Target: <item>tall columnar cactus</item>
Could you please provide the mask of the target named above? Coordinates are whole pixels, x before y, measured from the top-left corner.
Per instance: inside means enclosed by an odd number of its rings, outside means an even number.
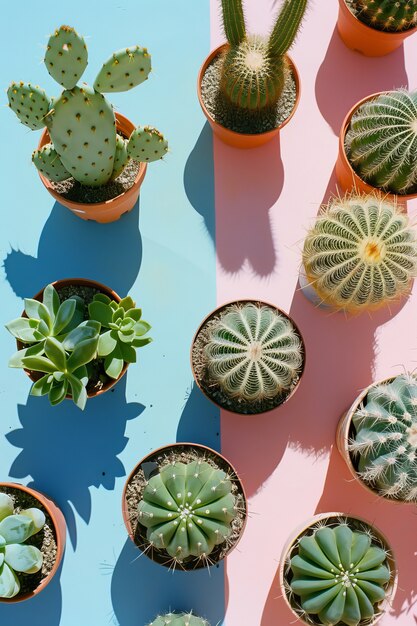
[[[290,567],[293,576],[290,585],[292,591],[300,600],[302,615],[318,617],[319,621],[314,620],[313,624],[357,626],[365,620],[371,621],[378,610],[377,606],[385,597],[385,588],[390,579],[390,571],[386,564],[387,558],[386,551],[374,542],[369,533],[352,531],[345,522],[331,528],[325,526],[314,530],[312,534],[303,536],[298,544],[298,554],[291,558]]]
[[[359,16],[362,21],[377,29],[389,31],[403,31],[417,25],[417,0],[356,0],[357,8],[359,12]]]
[[[189,557],[195,557],[206,560],[216,546],[227,541],[231,533],[231,524],[237,514],[235,497],[232,493],[232,480],[223,470],[217,469],[205,461],[198,460],[187,463],[175,462],[161,467],[158,474],[151,477],[143,493],[143,498],[139,504],[139,522],[147,528],[147,540],[153,548],[165,550],[176,562],[180,563]]]
[[[205,349],[208,372],[210,380],[218,385],[228,397],[254,402],[268,398],[272,398],[289,391],[300,375],[303,361],[303,350],[301,340],[290,319],[271,307],[246,303],[242,305],[234,305],[211,327],[209,340]]]
[[[375,385],[369,390],[365,399],[352,417],[355,433],[348,448],[358,459],[358,471],[362,479],[383,496],[399,500],[417,502],[417,381],[413,375],[402,375],[396,377],[392,382]]]
[[[83,38],[70,26],[61,26],[49,39],[44,61],[49,73],[64,89],[60,96],[51,100],[43,90],[28,83],[12,83],[8,90],[9,106],[23,123],[33,129],[48,128],[52,143],[34,151],[32,158],[34,164],[45,177],[53,181],[62,181],[72,176],[82,184],[95,187],[103,185],[120,174],[131,158],[136,161],[149,162],[162,158],[167,151],[167,142],[160,132],[150,127],[137,127],[127,139],[116,134],[116,121],[112,106],[105,97],[103,93],[126,91],[146,80],[151,69],[151,58],[146,48],[135,46],[115,52],[103,65],[95,80],[93,88],[85,84],[80,87],[76,84],[81,77],[87,65],[87,49]]]
[[[345,139],[345,147],[348,158],[356,173],[366,182],[385,191],[398,194],[405,194],[414,193],[417,189],[417,91],[411,92],[401,89],[385,93],[363,103],[356,111],[352,117]]]
[[[260,110],[276,104],[283,90],[288,70],[288,65],[285,55],[293,43],[297,33],[307,5],[307,0],[285,0],[269,38],[247,35],[242,4],[242,0],[222,0],[223,18],[224,29],[230,48],[225,55],[222,69],[221,90],[228,100],[240,108],[251,110]]]
[[[407,215],[403,213],[393,204],[376,195],[358,195],[354,194],[332,200],[328,205],[324,207],[315,224],[306,236],[302,257],[307,280],[324,303],[334,308],[354,312],[377,308],[401,296],[409,291],[412,278],[417,274],[417,235],[410,225]]]
[[[0,598],[12,598],[20,592],[20,583],[16,572],[20,573],[33,574],[41,569],[43,561],[42,553],[37,547],[26,544],[27,540],[41,530],[45,523],[45,516],[41,510],[34,508],[23,510],[18,514],[14,514],[14,507],[13,500],[6,494],[0,492]]]
[[[162,616],[159,616],[150,624],[147,626],[210,626],[209,622],[201,618],[196,616],[191,613],[170,613]]]

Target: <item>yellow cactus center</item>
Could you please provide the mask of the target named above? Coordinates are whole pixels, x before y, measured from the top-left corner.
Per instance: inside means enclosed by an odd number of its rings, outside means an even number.
[[[364,262],[372,265],[380,263],[384,258],[386,254],[386,248],[385,243],[377,239],[366,239],[362,245],[361,256]]]
[[[248,48],[245,58],[245,63],[248,69],[254,72],[256,72],[260,70],[264,64],[264,59],[263,55],[259,49],[252,49]]]

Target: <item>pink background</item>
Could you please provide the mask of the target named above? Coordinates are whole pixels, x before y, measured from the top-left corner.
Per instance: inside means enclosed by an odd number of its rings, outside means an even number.
[[[416,331],[417,293],[397,308],[350,318],[317,310],[299,293],[297,284],[303,238],[320,206],[336,189],[333,170],[337,152],[337,136],[344,115],[356,101],[373,92],[403,86],[417,87],[417,37],[410,38],[402,49],[384,58],[369,59],[347,49],[336,33],[337,0],[313,1],[301,33],[291,53],[300,71],[303,97],[295,116],[276,141],[255,150],[239,151],[214,139],[218,303],[246,297],[268,300],[290,313],[302,331],[306,343],[307,367],[299,390],[286,405],[262,417],[235,416],[222,410],[222,452],[232,461],[246,485],[250,503],[250,518],[240,545],[227,560],[226,623],[230,626],[288,626],[295,621],[280,596],[277,573],[282,546],[294,529],[317,512],[340,511],[365,517],[379,527],[389,538],[399,565],[399,586],[393,605],[380,622],[381,626],[411,626],[417,623],[415,602],[417,593],[417,508],[382,501],[353,482],[333,443],[339,415],[350,405],[359,391],[371,382],[415,367],[417,340]],[[266,32],[280,3],[275,0],[245,0],[246,16],[250,32]],[[223,42],[218,0],[211,0],[211,48]],[[417,205],[409,202],[408,212],[415,217]]]

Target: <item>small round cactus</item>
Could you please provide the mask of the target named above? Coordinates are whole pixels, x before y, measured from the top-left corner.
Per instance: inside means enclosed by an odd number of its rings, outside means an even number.
[[[373,186],[395,194],[408,194],[415,193],[417,189],[417,92],[407,92],[404,88],[382,94],[363,103],[353,115],[345,139],[345,147],[347,156],[356,173],[366,182]]]
[[[403,374],[390,381],[375,385],[370,388],[364,400],[357,409],[352,417],[354,432],[349,445],[349,450],[357,461],[357,467],[360,478],[382,496],[396,500],[417,502],[417,380],[412,374]]]
[[[302,258],[307,281],[313,288],[323,303],[337,309],[352,312],[375,309],[408,293],[413,278],[417,272],[417,235],[411,227],[407,215],[401,212],[397,206],[376,195],[359,195],[353,194],[340,198],[336,198],[323,208],[313,228],[309,231],[305,240]]]
[[[147,626],[210,626],[209,622],[201,618],[196,616],[191,613],[169,613],[162,616],[158,616],[155,620]]]
[[[417,22],[417,0],[356,0],[356,4],[360,20],[376,29],[383,30],[390,32],[400,32],[416,26]]]

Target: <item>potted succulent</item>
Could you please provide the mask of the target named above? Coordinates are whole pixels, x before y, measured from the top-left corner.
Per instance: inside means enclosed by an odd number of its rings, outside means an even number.
[[[304,243],[300,276],[300,285],[304,294],[316,305],[352,313],[373,310],[399,299],[409,293],[413,279],[417,274],[417,234],[410,224],[408,217],[396,204],[377,194],[361,195],[353,193],[341,198],[333,198],[328,204],[323,206],[314,225],[308,232]]]
[[[383,56],[395,50],[402,45],[403,41],[417,30],[417,0],[339,0],[339,13],[337,26],[340,35],[345,44],[352,49],[358,51],[367,56]]]
[[[163,615],[158,616],[155,620],[151,622],[148,626],[210,626],[209,622],[202,618],[196,616],[191,613],[174,613],[170,612],[170,613]]]
[[[0,602],[18,602],[33,597],[45,588],[57,571],[63,556],[66,539],[66,526],[63,514],[53,502],[44,495],[30,488],[11,483],[0,483]]]
[[[243,532],[247,517],[246,500],[243,486],[231,464],[217,452],[203,445],[187,443],[175,443],[153,451],[138,463],[128,478],[123,491],[122,510],[124,520],[129,536],[139,549],[154,561],[167,567],[191,570],[216,564],[235,547]]]
[[[281,556],[279,575],[282,595],[297,620],[306,625],[373,626],[384,613],[395,593],[397,583],[396,566],[389,544],[381,532],[363,519],[338,513],[327,513],[315,516],[299,529],[287,543]]]
[[[194,337],[191,349],[191,367],[195,381],[206,396],[218,406],[232,412],[243,414],[259,414],[273,409],[288,400],[299,384],[305,365],[305,348],[301,333],[289,316],[275,306],[262,302],[247,300],[240,300],[223,305],[215,310],[203,320]]]
[[[397,201],[403,204],[417,196],[417,151],[415,147],[417,140],[417,91],[409,92],[403,89],[398,89],[393,91],[373,94],[358,102],[347,115],[342,125],[340,133],[338,158],[336,164],[336,176],[339,184],[343,190],[353,189],[367,193],[379,188],[390,200],[397,196]]]
[[[49,98],[44,90],[30,83],[11,83],[7,92],[9,105],[21,122],[33,130],[45,128],[37,150],[33,151],[32,160],[39,172],[42,182],[54,198],[81,218],[110,223],[132,209],[139,195],[139,189],[145,175],[147,163],[162,158],[167,151],[167,142],[158,130],[148,126],[136,128],[127,118],[115,112],[103,93],[126,91],[138,85],[148,78],[151,67],[151,58],[146,48],[135,46],[117,51],[104,63],[91,87],[84,83],[80,86],[76,86],[87,65],[87,50],[84,38],[69,26],[60,26],[49,39],[44,60],[48,72],[64,89],[58,98]]]
[[[287,53],[294,41],[306,8],[307,0],[285,0],[270,36],[266,38],[247,34],[242,4],[242,0],[222,0],[223,26],[228,43],[217,48],[206,58],[199,72],[197,87],[200,104],[205,115],[214,132],[222,141],[240,148],[251,148],[265,143],[277,135],[282,127],[290,120],[297,107],[300,95],[300,82],[297,70]]]
[[[65,279],[48,285],[33,298],[25,299],[25,308],[21,317],[11,321],[5,327],[17,339],[18,351],[10,358],[9,367],[24,368],[33,382],[30,394],[37,396],[46,395],[53,406],[70,397],[80,409],[84,409],[88,397],[93,397],[110,389],[125,373],[128,365],[136,361],[136,349],[149,343],[151,339],[145,336],[151,326],[142,319],[140,310],[129,296],[122,299],[114,292],[99,282],[82,279]]]
[[[358,396],[340,421],[337,433],[337,444],[340,452],[354,478],[378,495],[396,502],[417,502],[417,380],[413,374],[404,374],[370,385]]]

